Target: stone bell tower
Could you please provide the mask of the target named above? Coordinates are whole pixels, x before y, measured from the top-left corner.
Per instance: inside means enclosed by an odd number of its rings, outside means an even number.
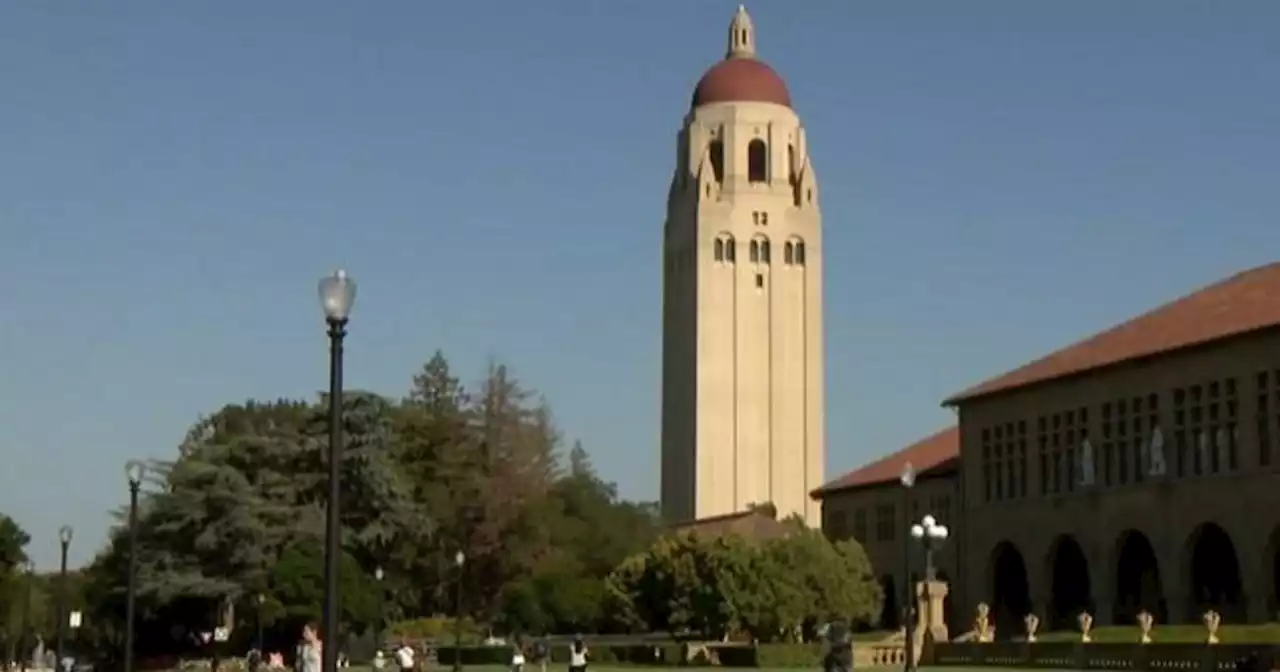
[[[808,495],[824,481],[824,383],[821,219],[817,184],[804,131],[783,79],[757,56],[756,30],[745,8],[739,7],[729,26],[726,55],[699,80],[677,139],[675,171],[670,185],[664,231],[661,498],[664,517],[672,523],[738,512],[753,504],[773,503],[781,518],[797,513],[812,527],[820,524],[819,507]]]

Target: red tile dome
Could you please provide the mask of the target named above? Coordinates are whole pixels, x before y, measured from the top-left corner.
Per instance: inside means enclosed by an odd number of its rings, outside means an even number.
[[[791,107],[791,99],[785,82],[769,65],[753,57],[730,57],[711,67],[698,82],[692,96],[691,109],[714,103],[737,102],[759,102],[770,103]]]

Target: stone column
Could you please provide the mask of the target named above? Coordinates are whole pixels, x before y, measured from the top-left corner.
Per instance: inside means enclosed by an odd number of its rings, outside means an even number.
[[[1271,608],[1270,601],[1264,591],[1255,591],[1242,596],[1245,601],[1247,618],[1249,623],[1259,623],[1271,621],[1274,615],[1271,612]]]
[[[1113,610],[1113,605],[1114,597],[1109,594],[1103,593],[1095,595],[1095,607],[1093,615],[1095,628],[1100,626],[1109,625],[1117,625],[1113,621],[1114,617]]]

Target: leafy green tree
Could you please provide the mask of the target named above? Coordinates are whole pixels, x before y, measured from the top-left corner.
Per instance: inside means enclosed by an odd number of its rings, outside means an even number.
[[[870,623],[879,612],[883,596],[862,548],[853,542],[830,543],[822,534],[796,522],[788,535],[759,544],[750,543],[735,534],[704,539],[690,533],[660,539],[646,551],[624,560],[605,582],[605,601],[618,627],[633,630],[695,632],[710,639],[740,633],[768,641],[810,634],[817,625],[839,618],[856,623]]]
[[[319,622],[323,618],[324,577],[324,553],[322,543],[312,542],[292,546],[283,553],[271,572],[268,594],[281,608],[285,622],[283,627],[290,632],[300,632],[302,626],[309,621]],[[350,553],[343,553],[339,567],[339,577],[341,593],[340,606],[343,626],[360,633],[372,625],[378,617],[375,580],[364,570]]]

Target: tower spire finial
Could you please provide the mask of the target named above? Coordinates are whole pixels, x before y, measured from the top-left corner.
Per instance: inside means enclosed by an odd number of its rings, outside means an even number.
[[[752,21],[744,5],[739,5],[731,23],[729,30],[728,48],[726,58],[752,58],[756,55],[754,29]]]

